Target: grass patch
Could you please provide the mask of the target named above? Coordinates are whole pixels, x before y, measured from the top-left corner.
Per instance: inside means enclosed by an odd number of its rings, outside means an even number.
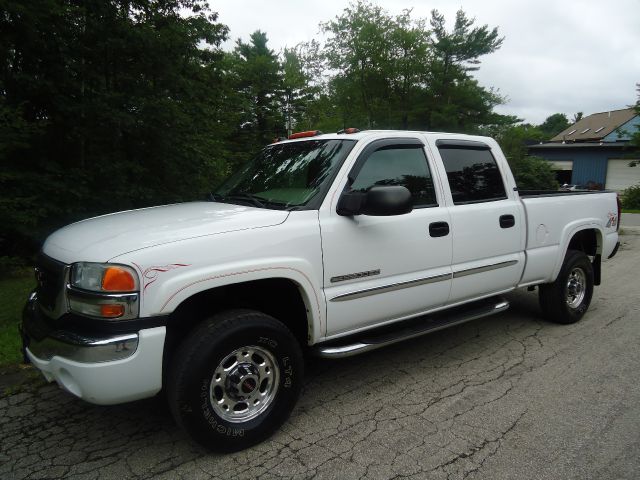
[[[627,209],[623,208],[622,211],[622,213],[627,213],[640,214],[640,209]]]
[[[21,351],[21,340],[17,328],[21,317],[22,309],[27,299],[28,294],[35,286],[35,281],[32,274],[28,273],[0,279],[0,366],[4,366],[18,363],[22,360]]]

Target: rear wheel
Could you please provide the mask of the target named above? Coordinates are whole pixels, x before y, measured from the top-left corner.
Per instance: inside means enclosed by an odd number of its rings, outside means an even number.
[[[541,285],[539,291],[539,302],[544,315],[549,320],[557,323],[566,324],[575,323],[583,317],[589,307],[593,292],[594,280],[593,267],[588,257],[583,251],[569,250],[566,255],[563,265],[555,282],[548,284]]]
[[[289,330],[280,321],[259,312],[247,310],[233,310],[216,315],[202,323],[182,342],[171,362],[167,383],[168,399],[174,418],[197,442],[212,450],[229,451],[242,449],[266,439],[287,419],[297,400],[302,385],[303,361],[300,346]]]

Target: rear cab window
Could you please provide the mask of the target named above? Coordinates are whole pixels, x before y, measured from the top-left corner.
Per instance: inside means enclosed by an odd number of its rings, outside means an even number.
[[[436,141],[443,162],[451,192],[454,205],[461,205],[502,200],[507,198],[505,187],[497,162],[488,146],[480,142],[460,142]]]

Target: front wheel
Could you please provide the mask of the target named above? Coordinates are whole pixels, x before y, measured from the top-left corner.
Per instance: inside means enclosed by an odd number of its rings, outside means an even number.
[[[167,384],[168,399],[174,418],[197,442],[212,450],[223,451],[239,450],[260,442],[270,435],[287,419],[299,396],[303,374],[303,360],[300,346],[289,330],[280,321],[259,312],[247,310],[233,310],[216,315],[202,323],[183,341],[171,362]]]
[[[539,291],[539,302],[544,315],[549,320],[557,323],[566,324],[575,323],[583,317],[589,307],[593,292],[594,284],[593,267],[588,257],[583,251],[569,250],[566,255],[560,272],[555,282],[548,284],[541,285]]]

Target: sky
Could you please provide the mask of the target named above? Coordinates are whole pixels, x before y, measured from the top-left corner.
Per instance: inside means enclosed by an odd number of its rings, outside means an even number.
[[[637,101],[636,83],[640,83],[640,0],[526,0],[379,0],[374,2],[395,16],[407,8],[413,8],[412,18],[429,18],[431,9],[436,9],[445,15],[449,27],[454,23],[456,11],[461,8],[480,25],[496,26],[505,40],[500,50],[481,58],[480,71],[473,73],[483,87],[497,89],[508,101],[496,109],[499,113],[515,115],[530,123],[538,124],[554,113],[565,113],[570,120],[579,111],[588,114],[625,108]],[[324,40],[318,25],[339,15],[347,5],[347,1],[323,0],[315,2],[296,0],[210,0],[211,9],[219,13],[219,21],[230,28],[230,40],[224,45],[224,49],[232,49],[236,39],[248,40],[250,33],[259,29],[267,33],[270,47],[276,51],[313,39]]]

